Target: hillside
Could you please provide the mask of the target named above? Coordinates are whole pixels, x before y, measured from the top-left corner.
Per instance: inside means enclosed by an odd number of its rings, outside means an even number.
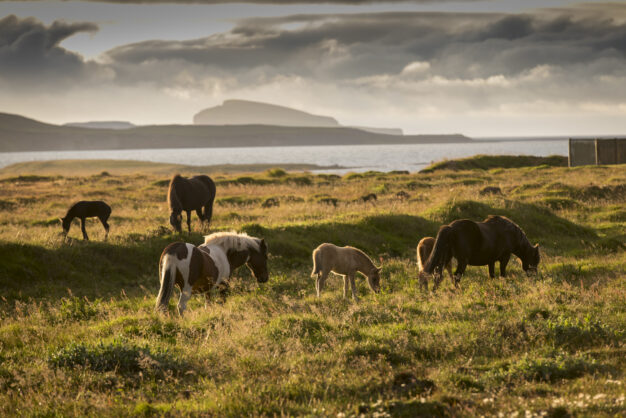
[[[90,121],[88,122],[79,122],[67,123],[62,126],[79,127],[97,129],[127,129],[137,126],[127,121]]]
[[[43,123],[17,115],[0,114],[0,152],[62,150],[97,150],[120,149],[169,148],[281,146],[324,145],[401,144],[451,142],[468,142],[472,140],[462,135],[418,135],[404,136],[379,134],[352,128],[340,127],[333,128],[317,127],[292,127],[259,125],[221,126],[199,125],[165,125],[143,126],[127,129],[100,129],[54,125]]]
[[[626,204],[624,166],[536,167],[504,169],[438,170],[432,173],[351,173],[343,176],[285,172],[276,169],[256,174],[214,175],[217,193],[210,232],[234,230],[265,238],[269,249],[269,280],[259,285],[244,266],[233,273],[228,296],[213,298],[206,306],[202,295],[193,295],[183,318],[176,315],[177,289],[167,316],[154,313],[154,304],[159,287],[158,262],[162,249],[174,240],[201,244],[203,231],[194,213],[191,234],[172,234],[166,200],[168,175],[24,176],[0,179],[0,390],[0,416],[105,416],[161,416],[462,417],[469,416],[566,417],[619,417],[625,411],[626,325]],[[459,218],[481,220],[491,213],[512,218],[542,250],[538,276],[526,277],[516,256],[508,265],[508,277],[489,279],[486,267],[468,266],[457,290],[447,274],[438,292],[420,290],[414,250],[421,237],[435,235],[441,225]],[[311,271],[311,251],[322,242],[360,247],[381,267],[382,292],[373,294],[360,274],[356,280],[360,302],[344,299],[341,277],[330,275],[320,298],[316,297]],[[77,220],[64,241],[58,219],[72,201],[103,199],[112,206],[111,235],[103,242],[104,228],[93,218],[86,223],[92,241],[82,242]],[[484,186],[500,186],[503,195],[480,196]],[[365,193],[377,193],[376,204],[357,199]],[[263,202],[272,197],[280,206],[264,207]]]
[[[259,102],[240,100],[225,100],[222,105],[202,110],[194,116],[193,121],[195,125],[247,125],[251,124],[285,126],[316,127],[340,127],[339,123],[332,117],[315,115],[302,111],[282,106]]]
[[[113,175],[126,175],[138,173],[144,174],[169,176],[173,173],[179,173],[188,175],[218,173],[249,172],[259,172],[278,167],[288,171],[296,171],[313,170],[327,168],[343,168],[335,165],[331,167],[308,164],[227,164],[199,166],[131,160],[114,160],[108,159],[96,160],[92,159],[86,160],[51,160],[22,162],[9,165],[0,169],[0,177],[37,175],[35,176],[65,176],[69,175],[76,176],[87,176],[100,174],[104,172]]]

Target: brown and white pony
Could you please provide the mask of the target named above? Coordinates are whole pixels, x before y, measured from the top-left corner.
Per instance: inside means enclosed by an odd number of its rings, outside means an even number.
[[[259,283],[267,282],[268,278],[267,261],[267,247],[264,239],[251,237],[244,233],[221,232],[205,236],[205,243],[197,247],[190,243],[176,242],[169,245],[162,252],[159,264],[159,275],[161,286],[156,301],[155,309],[161,311],[167,311],[167,307],[173,292],[174,285],[178,286],[181,292],[178,307],[179,315],[184,312],[187,303],[193,293],[204,293],[208,302],[211,292],[219,285],[227,281],[233,271],[245,263]]]

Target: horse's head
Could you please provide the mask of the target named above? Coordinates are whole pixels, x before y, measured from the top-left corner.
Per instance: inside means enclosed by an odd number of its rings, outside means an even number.
[[[251,247],[249,249],[249,255],[248,260],[246,264],[252,272],[258,283],[263,283],[267,282],[269,277],[268,273],[267,264],[267,246],[264,239],[261,239],[259,243],[259,251]]]
[[[526,274],[530,276],[537,273],[537,269],[540,261],[539,244],[534,245],[536,246],[532,246],[528,249],[524,258],[522,261],[522,267]]]
[[[380,272],[382,269],[382,267],[378,268],[374,267],[367,276],[369,286],[375,293],[379,293],[381,289],[380,282]]]
[[[59,218],[59,219],[62,224],[63,234],[66,236],[69,232],[69,231],[71,224],[71,219],[70,219],[66,217],[62,218]]]
[[[175,231],[180,233],[182,230],[182,213],[180,212],[173,211],[170,216],[170,224],[171,224]]]

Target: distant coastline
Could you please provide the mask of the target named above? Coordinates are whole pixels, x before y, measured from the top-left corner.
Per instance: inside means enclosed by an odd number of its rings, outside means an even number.
[[[143,126],[126,129],[101,129],[47,124],[17,115],[0,114],[0,152],[55,151],[108,150],[169,148],[196,148],[288,146],[366,145],[393,144],[471,143],[472,139],[461,134],[439,135],[392,135],[366,131],[361,129],[346,127],[299,127],[260,125],[165,125]]]

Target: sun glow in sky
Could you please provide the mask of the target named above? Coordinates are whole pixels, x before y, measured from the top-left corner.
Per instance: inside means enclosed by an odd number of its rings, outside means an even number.
[[[124,120],[139,124],[190,123],[195,112],[233,98],[263,101],[335,117],[341,124],[401,128],[408,133],[462,133],[472,136],[581,135],[614,135],[626,133],[626,2],[518,1],[389,1],[288,2],[258,0],[248,3],[202,1],[187,5],[145,1],[127,5],[110,2],[0,2],[0,112],[14,113],[53,123],[95,120]]]

